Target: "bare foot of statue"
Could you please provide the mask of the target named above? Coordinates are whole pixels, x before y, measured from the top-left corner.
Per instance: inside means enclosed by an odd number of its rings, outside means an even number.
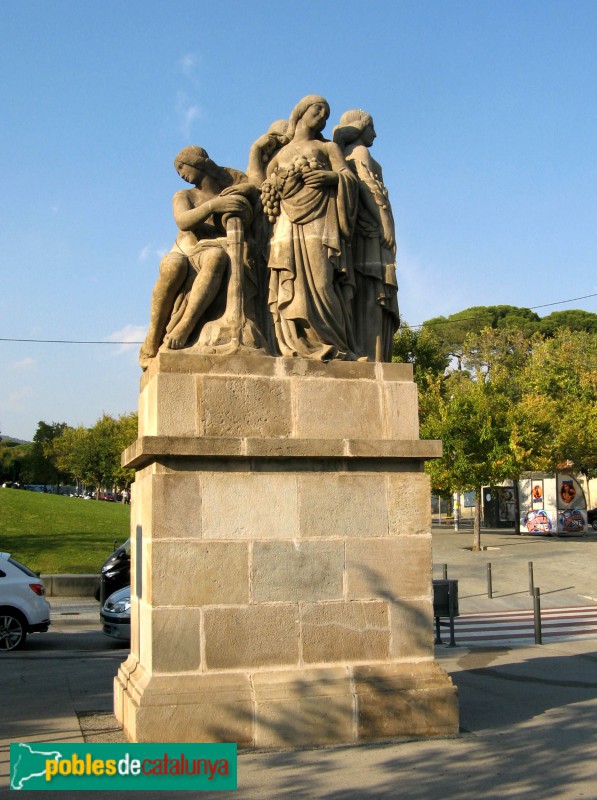
[[[155,356],[157,355],[158,349],[157,347],[152,347],[145,342],[140,349],[139,356],[139,363],[143,370],[146,370]]]
[[[172,331],[165,336],[164,343],[168,349],[181,349],[185,346],[187,341],[194,326],[192,322],[188,323],[183,319],[174,327]]]

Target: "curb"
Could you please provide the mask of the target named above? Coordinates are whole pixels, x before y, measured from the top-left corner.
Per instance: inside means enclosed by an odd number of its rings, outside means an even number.
[[[51,575],[42,574],[41,577],[45,587],[47,597],[94,597],[96,591],[99,585],[100,576],[97,574],[57,574]]]

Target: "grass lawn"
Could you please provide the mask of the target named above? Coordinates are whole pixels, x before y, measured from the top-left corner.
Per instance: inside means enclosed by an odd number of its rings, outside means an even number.
[[[5,489],[0,488],[0,551],[8,552],[16,559],[35,571],[47,574],[74,573],[98,573],[104,561],[113,550],[114,541],[120,544],[129,537],[130,505],[66,497],[21,490]]]

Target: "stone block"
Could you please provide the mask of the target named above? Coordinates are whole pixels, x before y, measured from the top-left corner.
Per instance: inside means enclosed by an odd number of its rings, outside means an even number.
[[[250,700],[234,703],[216,701],[212,703],[204,702],[197,704],[179,702],[175,705],[167,706],[143,706],[135,711],[135,734],[128,737],[137,742],[156,742],[159,737],[159,742],[228,742],[247,747],[253,746],[253,705]]]
[[[195,671],[199,670],[201,663],[200,630],[201,610],[197,608],[155,608],[151,617],[151,664],[153,673],[174,673]]]
[[[408,692],[389,692],[382,695],[370,694],[358,698],[358,741],[364,741],[405,736],[440,736],[458,733],[458,700],[455,688],[440,688],[425,690],[415,690]]]
[[[252,678],[253,691],[256,702],[266,702],[287,699],[298,700],[311,697],[328,696],[340,696],[352,693],[352,677],[349,667],[344,666],[290,669],[256,672]]]
[[[376,364],[372,362],[356,362],[332,360],[328,362],[324,362],[314,359],[292,358],[278,358],[278,374],[296,378],[322,378],[336,380],[340,379],[349,380],[374,380],[376,376]]]
[[[306,603],[301,609],[302,658],[305,664],[371,661],[383,660],[389,658],[390,642],[390,632],[388,608],[385,602],[355,602]]]
[[[131,739],[131,729],[134,729],[134,740],[142,742],[160,741],[165,742],[236,742],[240,745],[251,746],[254,740],[253,721],[253,707],[249,676],[236,674],[200,675],[156,675],[148,676],[140,665],[131,671],[127,681],[125,670],[121,667],[117,680],[124,696],[122,704],[125,730]]]
[[[278,541],[254,543],[252,557],[252,580],[252,602],[341,600],[343,596],[344,544],[341,540],[316,542],[299,540],[295,542]]]
[[[414,383],[400,382],[384,382],[383,387],[383,400],[386,423],[386,431],[385,435],[391,439],[406,440],[418,440],[419,434],[418,401],[417,388]]]
[[[312,378],[313,379],[297,379],[294,388],[296,400],[295,435],[300,438],[383,438],[382,410],[380,385],[374,381],[361,381],[337,379],[333,380]]]
[[[240,542],[215,542],[165,541],[155,540],[152,547],[153,569],[151,600],[154,606],[193,606],[249,603],[249,589],[248,544]]]
[[[381,597],[393,600],[425,596],[430,597],[432,563],[430,537],[413,536],[407,537],[376,539],[363,538],[346,541],[347,598],[352,599],[363,599]]]
[[[240,376],[225,377],[208,375],[198,377],[201,429],[201,433],[208,436],[240,437],[273,436],[283,437],[290,436],[292,432],[290,382],[272,379]]]
[[[153,432],[149,430],[149,391],[145,386],[139,394],[138,405],[138,436],[139,438],[155,433],[155,424]],[[146,381],[147,379],[146,373],[143,373],[143,377]]]
[[[131,565],[133,565],[131,572],[131,592],[137,596],[147,602],[152,596],[152,584],[154,573],[152,558],[152,541],[144,537],[141,530],[137,528],[135,535],[136,542],[134,548],[131,552]],[[135,554],[142,553],[140,558]]]
[[[458,732],[458,706],[457,691],[450,679],[434,662],[426,661],[397,665],[377,665],[358,667],[353,669],[357,706],[358,741],[365,741],[407,735],[429,736],[434,735],[448,735]]]
[[[297,477],[292,474],[268,472],[230,474],[225,472],[217,473],[203,473],[202,518],[203,537],[211,539],[261,539],[298,538]]]
[[[353,710],[353,698],[348,692],[342,696],[320,696],[301,699],[283,699],[278,701],[256,702],[255,746],[259,748],[282,748],[308,746],[319,746],[353,742],[354,735]]]
[[[373,537],[388,536],[388,522],[386,488],[384,477],[376,474],[360,474],[312,473],[299,475],[299,516],[301,537],[325,537],[332,536],[341,537],[368,536]]]
[[[155,425],[151,419],[149,427],[153,429],[155,427],[155,435],[162,436],[193,436],[198,433],[197,424],[198,420],[197,409],[197,390],[195,376],[186,374],[178,374],[162,373],[155,376],[157,396],[157,421]]]
[[[130,631],[131,635],[130,646],[130,652],[137,657],[140,657],[140,632],[141,628],[140,621],[140,608],[141,603],[140,599],[131,592],[130,625]]]
[[[388,495],[389,529],[391,535],[430,535],[431,529],[430,478],[422,472],[411,472],[409,473],[396,473],[388,475]]]
[[[143,407],[144,420],[143,429],[143,435],[158,435],[158,381],[155,374],[146,384],[143,389],[143,393],[145,397]]]
[[[187,350],[174,352],[163,351],[158,354],[159,370],[163,372],[185,372],[193,374],[244,375],[265,375],[274,376],[276,369],[276,359],[270,356],[252,355],[207,355],[193,352],[192,347]]]
[[[416,600],[397,600],[390,604],[390,617],[392,634],[391,657],[398,659],[425,657],[433,657],[434,637],[433,606],[432,598]]]
[[[245,439],[245,456],[250,457],[281,458],[327,458],[332,457],[339,458],[345,456],[345,441],[341,439],[319,439],[264,438],[260,439],[254,438]]]
[[[279,670],[272,672],[257,672],[252,676],[256,712],[255,747],[295,747],[303,745],[322,745],[354,741],[354,727],[353,698],[351,676],[348,667],[290,670]]]
[[[388,381],[413,382],[413,365],[410,363],[393,363],[377,362],[378,374],[383,381]]]
[[[201,488],[200,475],[192,472],[178,472],[171,474],[155,475],[153,479],[152,492],[152,522],[153,538],[201,538]]]
[[[412,660],[403,662],[390,662],[386,664],[370,664],[355,665],[352,670],[354,689],[357,694],[392,692],[419,689],[430,689],[447,686],[452,686],[451,678],[446,674],[436,661],[429,660],[417,661]]]
[[[204,613],[205,635],[205,656],[207,669],[244,669],[254,667],[294,665],[298,664],[299,652],[299,633],[298,604],[277,604],[275,605],[256,605],[239,608],[207,608]]]

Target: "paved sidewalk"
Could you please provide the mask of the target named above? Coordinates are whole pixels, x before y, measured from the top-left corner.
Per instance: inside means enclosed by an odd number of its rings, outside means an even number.
[[[51,610],[51,617],[52,625],[58,625],[73,624],[77,625],[84,624],[99,624],[100,603],[92,597],[52,597],[47,597]]]
[[[532,598],[529,592],[529,562],[533,563],[534,586],[541,588],[541,608],[569,606],[597,605],[597,570],[594,565],[597,554],[597,532],[591,531],[588,536],[562,538],[519,535],[510,530],[482,530],[481,543],[485,549],[481,552],[472,552],[472,530],[468,528],[459,532],[446,528],[433,528],[433,554],[434,578],[442,578],[442,564],[448,564],[448,578],[458,580],[460,613],[496,611],[533,608]],[[487,597],[487,563],[491,563],[493,599]]]

